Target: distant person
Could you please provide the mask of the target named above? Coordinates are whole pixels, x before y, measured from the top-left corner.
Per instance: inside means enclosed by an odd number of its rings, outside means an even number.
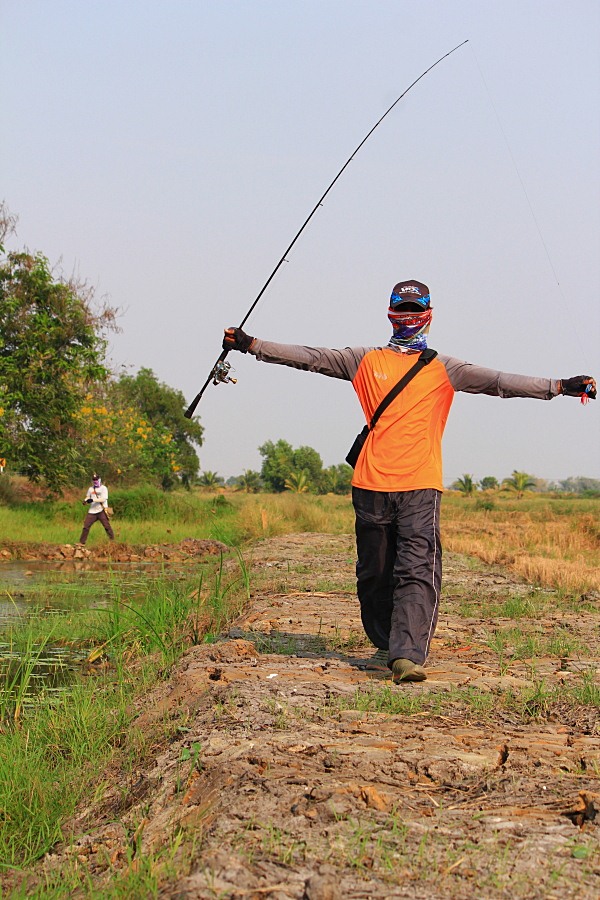
[[[274,343],[252,337],[236,327],[226,329],[222,348],[252,354],[260,361],[285,365],[352,382],[368,424],[388,392],[421,360],[418,372],[386,408],[368,435],[355,465],[352,487],[357,546],[357,588],[363,626],[369,639],[381,651],[374,656],[388,664],[395,682],[425,680],[424,666],[436,625],[441,585],[442,563],[439,522],[442,481],[442,437],[455,391],[511,398],[524,397],[549,400],[561,394],[586,400],[596,398],[596,381],[588,375],[561,380],[502,373],[427,350],[427,337],[432,317],[429,287],[411,279],[394,285],[387,314],[394,333],[386,346],[332,349]]]
[[[110,540],[114,540],[114,533],[107,514],[108,504],[108,490],[106,486],[102,484],[101,477],[94,473],[92,480],[92,485],[87,489],[86,498],[81,502],[89,507],[84,522],[79,543],[85,546],[91,526],[97,521],[100,521],[104,528]]]

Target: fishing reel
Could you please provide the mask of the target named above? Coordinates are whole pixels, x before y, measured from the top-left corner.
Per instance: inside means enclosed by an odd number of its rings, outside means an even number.
[[[237,379],[230,376],[231,364],[225,360],[219,360],[215,366],[212,373],[212,381],[213,385],[217,385],[220,383],[230,383],[237,384]]]

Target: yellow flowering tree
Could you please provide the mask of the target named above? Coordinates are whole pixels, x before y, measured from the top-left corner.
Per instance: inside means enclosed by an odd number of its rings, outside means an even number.
[[[88,469],[101,471],[104,479],[119,482],[149,480],[169,489],[179,482],[188,483],[198,474],[199,462],[194,445],[201,446],[203,431],[201,424],[184,418],[185,399],[181,393],[158,381],[151,369],[141,369],[136,376],[124,375],[110,382],[96,394],[89,393],[77,416],[78,422],[85,437],[82,453]]]

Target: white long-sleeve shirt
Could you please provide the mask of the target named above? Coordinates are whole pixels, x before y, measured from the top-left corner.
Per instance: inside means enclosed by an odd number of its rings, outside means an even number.
[[[92,503],[88,505],[88,513],[95,514],[99,513],[108,506],[108,488],[104,485],[102,485],[98,488],[90,487],[87,491],[85,500],[92,499]]]

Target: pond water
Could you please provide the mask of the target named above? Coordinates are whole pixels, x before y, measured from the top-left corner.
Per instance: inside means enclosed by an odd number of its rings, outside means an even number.
[[[71,566],[66,570],[59,564],[43,561],[29,561],[16,560],[0,563],[0,635],[6,628],[16,624],[18,620],[32,616],[38,616],[48,612],[63,610],[70,605],[64,601],[70,594],[74,597],[78,594],[80,604],[82,593],[78,588],[78,580],[94,574],[92,570],[84,571]],[[83,596],[87,595],[89,591],[83,590]]]
[[[16,560],[0,563],[0,693],[5,697],[17,694],[24,678],[28,681],[24,703],[34,702],[41,690],[47,699],[64,690],[74,682],[89,653],[84,649],[54,645],[49,641],[42,645],[33,645],[26,651],[18,649],[13,639],[13,627],[32,619],[39,619],[50,614],[65,613],[106,604],[108,597],[107,574],[114,578],[104,565],[77,560],[68,562]],[[35,661],[32,665],[32,653]]]
[[[0,632],[20,619],[52,612],[67,612],[73,609],[91,608],[104,605],[117,586],[131,597],[142,595],[150,579],[163,577],[174,581],[188,577],[192,566],[189,562],[169,563],[167,569],[164,564],[153,561],[124,562],[83,560],[50,561],[42,560],[13,560],[0,563]]]
[[[14,686],[23,676],[23,668],[33,652],[35,656],[35,666],[27,673],[28,683],[27,695],[30,701],[43,689],[45,697],[61,691],[74,681],[89,657],[90,647],[72,647],[46,641],[39,652],[34,645],[26,652],[18,649],[13,637],[14,629],[30,621],[39,623],[46,616],[69,615],[107,606],[111,598],[125,596],[130,600],[145,596],[151,583],[157,578],[175,581],[189,577],[191,566],[187,564],[168,565],[168,572],[163,563],[149,562],[120,563],[88,560],[48,561],[12,560],[0,562],[0,694],[14,691]],[[43,627],[36,630],[42,643]]]

